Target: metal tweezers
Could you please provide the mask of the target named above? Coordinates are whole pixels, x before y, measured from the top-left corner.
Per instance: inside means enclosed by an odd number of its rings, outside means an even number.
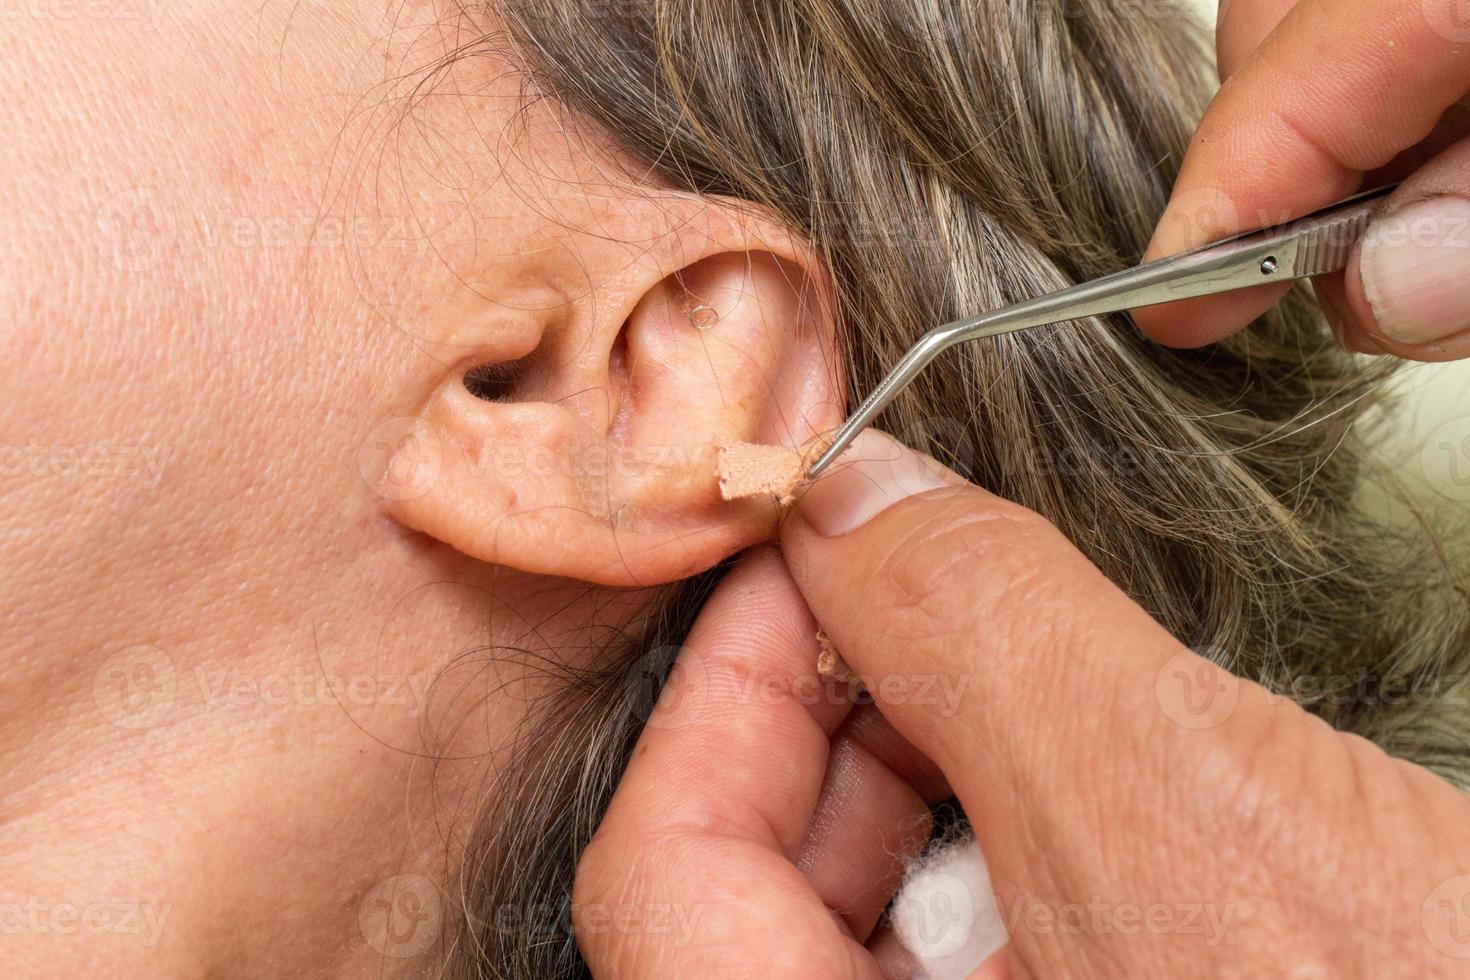
[[[831,443],[808,470],[805,479],[814,479],[844,451],[864,428],[936,357],[956,344],[1062,322],[1282,281],[1300,279],[1343,270],[1379,204],[1397,185],[1390,185],[1359,194],[1287,224],[1243,234],[991,312],[934,328],[914,345],[837,432]]]

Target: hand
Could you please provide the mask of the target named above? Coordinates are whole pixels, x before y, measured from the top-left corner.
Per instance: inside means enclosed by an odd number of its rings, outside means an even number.
[[[720,584],[687,640],[595,838],[580,859],[573,898],[573,920],[580,947],[595,977],[655,980],[692,977],[873,978],[906,973],[902,952],[889,933],[876,927],[901,878],[903,867],[924,846],[929,830],[928,804],[950,795],[937,769],[894,733],[870,706],[854,709],[844,691],[816,674],[816,625],[778,554],[768,547],[749,556]]]
[[[1335,731],[1294,704],[1229,674],[1181,646],[1041,517],[984,492],[876,432],[868,432],[799,502],[781,530],[785,558],[811,609],[854,670],[866,678],[885,720],[941,769],[975,828],[1011,938],[1009,966],[1019,976],[1427,976],[1464,970],[1470,951],[1470,807],[1459,792],[1424,769],[1393,759],[1365,740]],[[915,676],[941,677],[965,695],[956,702],[884,696]],[[749,866],[749,881],[770,880],[760,893],[782,902],[799,888],[794,877],[776,878],[771,861]],[[769,799],[790,791],[787,783],[773,783]]]
[[[1199,125],[1146,259],[1161,258],[1230,234],[1298,217],[1368,187],[1403,179],[1358,248],[1346,273],[1317,279],[1313,285],[1344,345],[1355,350],[1436,362],[1470,356],[1470,138],[1470,106],[1470,23],[1461,0],[1230,0],[1222,2],[1217,44],[1223,86]],[[1286,287],[1271,286],[1137,311],[1134,318],[1146,333],[1164,343],[1188,347],[1211,342],[1237,331],[1279,299]]]

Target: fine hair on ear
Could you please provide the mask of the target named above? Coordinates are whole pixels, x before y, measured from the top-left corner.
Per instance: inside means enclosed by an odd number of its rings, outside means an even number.
[[[1143,253],[1211,84],[1207,35],[1182,7],[1119,0],[937,3],[917,0],[684,0],[510,0],[466,11],[497,22],[482,43],[513,53],[540,91],[616,139],[654,185],[745,202],[810,241],[830,275],[844,389],[868,392],[907,347],[932,326],[1131,266]],[[882,427],[995,493],[1042,513],[1186,645],[1464,787],[1470,780],[1470,713],[1458,707],[1469,645],[1462,572],[1423,528],[1365,514],[1362,495],[1392,484],[1375,466],[1363,429],[1389,369],[1341,351],[1304,287],[1240,335],[1203,350],[1169,350],[1143,339],[1124,315],[1069,323],[965,346],[941,358],[887,413]],[[457,977],[584,976],[566,914],[577,856],[595,829],[638,733],[647,700],[720,569],[678,587],[607,654],[605,670],[571,676],[487,792],[461,879],[465,916],[447,967]]]

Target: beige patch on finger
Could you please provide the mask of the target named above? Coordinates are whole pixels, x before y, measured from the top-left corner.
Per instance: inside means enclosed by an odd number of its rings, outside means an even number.
[[[837,681],[861,687],[862,683],[860,676],[856,674],[846,662],[828,635],[819,628],[816,635],[819,649],[817,664],[818,672]]]

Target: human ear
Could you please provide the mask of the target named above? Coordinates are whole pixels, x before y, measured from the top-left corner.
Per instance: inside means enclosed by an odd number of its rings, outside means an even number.
[[[594,287],[495,342],[481,345],[437,375],[413,425],[428,438],[404,439],[388,460],[388,472],[431,473],[413,492],[385,494],[392,517],[477,559],[522,570],[616,586],[654,585],[688,577],[771,535],[778,509],[774,501],[722,501],[715,468],[719,447],[739,441],[798,446],[841,422],[841,407],[825,276],[809,250],[776,225],[701,200],[692,214],[670,222],[665,201],[657,223],[668,230],[635,251],[590,247],[578,257]]]

